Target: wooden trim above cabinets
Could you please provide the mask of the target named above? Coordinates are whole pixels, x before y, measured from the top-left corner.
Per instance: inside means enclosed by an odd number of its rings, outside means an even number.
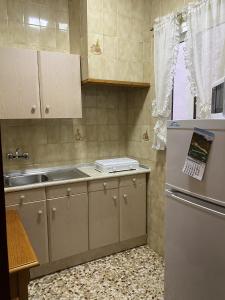
[[[123,81],[111,80],[107,80],[95,79],[89,78],[82,81],[82,83],[83,86],[95,85],[112,86],[120,86],[124,87],[139,88],[150,88],[150,83],[138,82]]]

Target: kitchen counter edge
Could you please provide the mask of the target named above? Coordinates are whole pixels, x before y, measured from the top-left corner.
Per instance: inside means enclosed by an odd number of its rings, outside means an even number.
[[[76,168],[90,176],[86,177],[77,179],[72,179],[57,181],[53,181],[38,183],[21,186],[11,187],[7,187],[3,190],[7,193],[25,190],[35,189],[44,187],[61,185],[66,184],[78,182],[84,182],[102,179],[110,178],[127,176],[140,174],[149,173],[151,172],[151,168],[142,165],[139,169],[135,170],[124,171],[115,173],[102,173],[98,171],[92,166],[81,166]]]

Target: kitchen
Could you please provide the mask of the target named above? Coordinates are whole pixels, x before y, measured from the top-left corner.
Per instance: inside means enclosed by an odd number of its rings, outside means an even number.
[[[0,0],[0,30],[1,64],[5,66],[1,74],[1,92],[8,100],[1,104],[1,128],[4,174],[8,175],[13,171],[44,170],[45,173],[67,166],[78,166],[78,170],[89,176],[75,181],[55,181],[39,183],[32,191],[32,197],[26,194],[28,203],[37,202],[50,204],[51,199],[80,195],[86,194],[90,202],[90,194],[112,190],[116,192],[114,200],[118,201],[120,193],[127,195],[123,190],[141,188],[147,192],[142,199],[146,199],[139,222],[141,230],[135,236],[130,245],[111,242],[117,249],[109,249],[101,255],[91,252],[75,261],[49,265],[43,271],[42,266],[31,269],[34,278],[49,274],[76,265],[82,269],[82,263],[127,249],[135,248],[130,252],[130,260],[140,260],[140,264],[147,264],[147,269],[156,266],[156,274],[147,273],[143,278],[143,282],[138,280],[130,283],[137,287],[134,298],[152,299],[163,299],[163,276],[165,200],[166,151],[157,151],[151,147],[154,143],[156,116],[152,116],[152,104],[155,98],[154,69],[154,39],[157,33],[151,30],[156,18],[182,11],[190,1],[180,0],[157,1],[153,0],[129,1],[92,0],[86,1],[71,0],[45,1]],[[132,173],[120,172],[115,176],[102,177],[88,165],[98,160],[125,157],[133,158],[145,167]],[[79,295],[54,294],[54,290],[60,290],[59,286],[52,284],[52,291],[45,281],[47,276],[30,282],[30,299],[42,299],[44,293],[53,292],[52,299],[72,298],[79,299]],[[71,257],[58,239],[54,240],[54,231],[50,245],[47,237],[50,233],[49,219],[45,219],[45,262],[53,242],[58,243],[57,251],[49,256],[58,258],[62,255]],[[11,195],[21,192],[20,188],[6,186],[6,206],[20,205],[15,199],[7,199]],[[23,100],[19,99],[16,81],[24,73]],[[116,294],[106,294],[86,294],[86,299],[104,299],[116,297]],[[117,296],[129,300],[129,288]],[[58,188],[56,198],[54,188],[60,184],[66,184],[65,190]],[[114,256],[107,266],[107,261],[102,262],[103,268],[112,267]],[[17,49],[14,62],[9,49]],[[149,285],[142,292],[140,286],[149,281]],[[111,238],[104,231],[99,237]],[[30,192],[27,185],[21,196]],[[69,279],[75,270],[64,276]],[[59,226],[55,232],[63,235]],[[3,79],[7,73],[12,80]],[[140,276],[145,271],[140,267]],[[117,236],[118,241],[118,224],[116,224]],[[148,244],[143,248],[134,247]],[[55,278],[49,277],[50,284]],[[77,59],[81,55],[81,65]],[[153,288],[146,292],[152,283]],[[31,97],[35,102],[31,106]],[[97,221],[102,216],[96,215]],[[120,252],[121,260],[125,259]],[[97,187],[100,182],[103,187]],[[87,222],[90,227],[90,218]],[[17,68],[13,69],[17,62]],[[116,218],[121,221],[120,216]],[[132,266],[130,261],[126,262]],[[89,292],[93,289],[91,285]]]

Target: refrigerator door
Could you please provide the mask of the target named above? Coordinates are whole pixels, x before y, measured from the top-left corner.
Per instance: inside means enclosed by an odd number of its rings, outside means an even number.
[[[225,120],[193,120],[189,121],[168,121],[167,161],[166,182],[168,188],[175,189],[209,201],[217,203],[225,206]],[[184,174],[182,171],[189,148],[193,132],[194,127],[205,129],[212,131],[215,135],[211,148],[204,176],[202,181],[200,181]]]
[[[165,258],[165,300],[225,300],[225,285],[224,283],[225,273],[225,208],[179,193],[167,192],[166,223]]]

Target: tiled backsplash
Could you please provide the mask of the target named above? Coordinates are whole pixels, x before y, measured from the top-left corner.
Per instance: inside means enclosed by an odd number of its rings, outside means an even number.
[[[77,119],[21,120],[8,120],[2,121],[2,137],[4,161],[4,166],[6,170],[22,168],[66,164],[92,161],[100,158],[104,158],[116,156],[125,156],[127,152],[127,96],[125,91],[118,88],[102,88],[88,87],[83,90],[83,119]],[[18,160],[10,161],[6,159],[7,153],[11,151],[15,152],[18,147],[30,154],[30,160]]]

